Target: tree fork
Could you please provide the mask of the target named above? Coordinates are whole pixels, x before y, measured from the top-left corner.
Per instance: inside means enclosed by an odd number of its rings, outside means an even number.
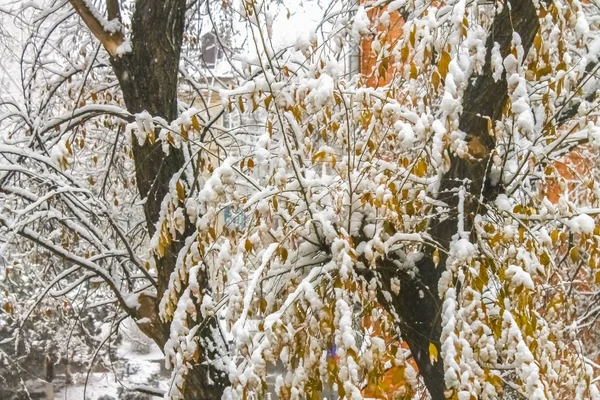
[[[510,0],[495,17],[486,44],[487,54],[482,74],[468,85],[463,98],[463,110],[459,122],[459,129],[467,134],[467,140],[470,150],[470,157],[461,158],[454,155],[450,156],[450,168],[441,178],[439,199],[447,203],[453,212],[444,219],[436,219],[430,222],[429,233],[436,242],[448,250],[453,237],[457,232],[458,220],[456,191],[466,182],[470,182],[465,194],[464,214],[466,218],[464,225],[467,232],[471,229],[474,216],[483,211],[479,205],[480,195],[484,202],[491,200],[501,188],[492,188],[487,181],[490,155],[495,145],[494,140],[488,131],[488,122],[499,120],[508,96],[506,73],[496,82],[492,76],[491,51],[495,43],[499,44],[503,59],[510,53],[513,31],[520,35],[525,56],[529,51],[539,27],[539,23],[535,6],[531,0]],[[438,354],[441,354],[441,314],[442,302],[438,290],[438,284],[447,260],[447,253],[440,251],[438,264],[434,262],[434,248],[427,247],[421,260],[415,263],[419,272],[416,278],[410,279],[400,273],[392,260],[384,260],[379,270],[385,284],[395,277],[400,278],[401,286],[398,296],[384,286],[392,296],[391,301],[384,303],[392,314],[399,318],[398,328],[409,347],[432,399],[441,400],[446,398],[443,359],[434,357],[430,358],[430,345],[434,345]]]

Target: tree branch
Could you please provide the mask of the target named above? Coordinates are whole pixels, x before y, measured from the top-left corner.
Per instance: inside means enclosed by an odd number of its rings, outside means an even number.
[[[117,19],[120,23],[122,20],[120,12],[120,4],[119,0],[106,0],[106,5],[108,17],[109,22],[115,19]]]
[[[117,48],[126,40],[121,29],[113,29],[92,4],[86,0],[68,0],[95,37],[100,41],[109,54],[113,57],[117,56]],[[107,0],[107,9],[109,9],[109,17],[116,12],[120,21],[120,14],[118,6],[118,0]],[[114,9],[115,5],[116,2],[116,11]]]

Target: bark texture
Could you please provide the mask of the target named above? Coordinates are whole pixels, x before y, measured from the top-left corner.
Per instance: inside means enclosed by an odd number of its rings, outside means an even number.
[[[167,122],[177,118],[177,107],[178,71],[185,19],[186,0],[137,0],[131,28],[131,45],[132,51],[121,56],[112,58],[111,62],[120,84],[128,111],[134,113],[145,111],[156,117],[163,117]],[[182,149],[171,148],[168,155],[163,152],[159,140],[152,143],[148,140],[142,147],[134,139],[132,148],[136,167],[136,181],[141,198],[146,199],[144,209],[149,235],[155,234],[155,224],[159,217],[162,200],[168,192],[170,180],[179,173],[185,162]],[[164,293],[182,243],[174,241],[173,245],[158,262],[158,297]]]
[[[160,117],[170,122],[177,117],[178,70],[185,24],[186,0],[137,0],[131,24],[131,51],[120,55],[111,47],[111,64],[120,84],[126,106],[131,114],[146,111],[154,117]],[[161,208],[161,203],[168,191],[171,179],[181,173],[185,162],[182,150],[171,147],[168,155],[164,154],[160,141],[150,142],[140,145],[134,139],[132,148],[135,164],[137,188],[142,199],[146,199],[144,209],[148,235],[154,235]],[[183,391],[185,399],[220,399],[228,381],[227,376],[214,368],[212,361],[218,358],[213,341],[218,328],[215,318],[201,322],[202,328],[198,331],[200,355],[197,365],[192,368],[186,377],[186,383]],[[139,327],[162,348],[169,337],[170,324],[162,322],[158,316],[158,302],[167,288],[169,280],[185,238],[191,235],[195,227],[188,222],[185,233],[173,241],[163,257],[156,260],[157,274],[157,298],[140,296],[139,318],[149,318],[150,322]],[[94,34],[108,50],[103,31],[98,33],[98,21],[92,21],[93,15],[79,0],[69,0]],[[107,0],[108,19],[120,19],[118,0]],[[198,279],[200,288],[207,288],[207,277],[199,272]]]
[[[539,27],[536,9],[531,0],[510,0],[496,16],[486,44],[487,54],[482,74],[471,81],[463,97],[463,110],[459,123],[459,129],[467,134],[467,141],[471,150],[470,157],[460,158],[452,155],[450,170],[441,178],[439,199],[448,203],[451,214],[444,219],[434,219],[429,226],[429,235],[447,250],[457,230],[458,222],[457,208],[458,204],[457,190],[467,180],[464,209],[466,231],[470,231],[474,217],[482,211],[479,200],[486,202],[494,199],[503,188],[492,187],[487,178],[489,170],[488,161],[495,144],[488,131],[488,122],[499,120],[508,97],[507,81],[505,74],[496,82],[492,76],[491,63],[491,50],[495,43],[499,43],[502,56],[506,57],[510,51],[513,32],[520,34],[525,55],[529,51]],[[434,265],[432,248],[424,248],[424,257],[417,263],[418,277],[412,279],[402,274],[391,260],[384,261],[380,272],[385,283],[389,283],[391,277],[398,277],[402,283],[399,295],[392,295],[392,302],[385,302],[389,311],[399,317],[399,329],[409,346],[432,399],[441,400],[446,398],[443,361],[440,356],[433,364],[430,360],[429,345],[433,344],[441,356],[441,314],[442,302],[438,290],[438,283],[447,260],[445,253],[440,251],[439,265]],[[384,283],[383,290],[392,293]]]

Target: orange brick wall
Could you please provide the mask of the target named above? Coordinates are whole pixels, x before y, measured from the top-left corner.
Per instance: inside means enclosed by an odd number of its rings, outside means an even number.
[[[371,46],[373,41],[373,37],[369,38],[364,38],[360,44],[360,73],[367,78],[367,85],[373,87],[382,86],[390,82],[394,72],[390,67],[384,77],[378,77],[376,69],[377,55],[372,51]],[[362,394],[365,397],[377,399],[391,399],[396,391],[406,384],[403,378],[403,370],[397,367],[393,367],[385,371],[378,384],[369,384],[363,389]],[[402,29],[405,22],[398,11],[390,13],[390,23],[388,29],[384,30],[381,26],[377,26],[376,31],[380,41],[384,41],[389,44],[395,44],[402,34]],[[383,334],[378,324],[372,327],[375,335],[382,337],[388,342],[393,342],[398,340],[390,334]],[[367,14],[373,24],[376,22],[386,8],[370,9]],[[370,322],[366,320],[362,322],[364,326],[371,326]],[[419,370],[416,365],[412,360],[411,364],[415,370]],[[400,341],[400,346],[407,348],[406,343]]]
[[[374,38],[366,38],[362,40],[360,47],[361,51],[360,58],[360,72],[367,78],[367,84],[373,87],[382,86],[390,82],[394,71],[390,68],[384,77],[377,78],[375,69],[376,67],[377,55],[373,53],[371,46]],[[389,27],[385,30],[379,23],[376,28],[377,34],[382,42],[394,45],[402,35],[402,29],[404,25],[404,20],[398,11],[395,11],[390,14],[390,20]],[[367,13],[372,23],[376,23],[381,15],[385,10],[384,6],[379,8],[371,9]],[[390,66],[394,61],[390,60]]]
[[[548,200],[554,204],[558,203],[560,197],[565,190],[572,191],[582,182],[584,177],[588,177],[591,175],[594,161],[585,157],[580,150],[576,149],[565,155],[561,160],[552,162],[552,165],[557,173],[567,181],[567,187],[564,189],[560,186],[556,178],[547,178],[546,183],[541,189],[541,193],[548,198]]]
[[[377,22],[382,13],[385,11],[385,7],[370,9],[367,13],[373,25],[372,31],[377,32],[371,37],[364,37],[360,44],[360,72],[367,80],[367,85],[371,87],[377,87],[389,84],[395,72],[392,66],[394,62],[393,58],[388,64],[391,66],[383,77],[376,71],[377,55],[373,52],[371,48],[375,34],[379,37],[380,41],[388,44],[393,48],[403,33],[404,20],[399,11],[390,12],[390,20],[389,27],[385,29]],[[565,155],[561,161],[554,162],[553,166],[560,175],[570,181],[579,181],[577,174],[588,174],[593,163],[589,160],[583,158],[579,151],[574,151]],[[562,191],[555,179],[549,178],[545,186],[541,188],[541,192],[553,203],[557,203]],[[569,185],[569,189],[573,188],[575,183]],[[360,0],[361,4],[365,0]]]

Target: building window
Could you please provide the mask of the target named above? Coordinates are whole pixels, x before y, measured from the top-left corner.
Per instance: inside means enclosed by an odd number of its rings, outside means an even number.
[[[245,215],[242,211],[234,212],[231,208],[231,206],[225,206],[223,214],[223,219],[224,225],[230,229],[235,228],[240,230],[244,230],[245,226]]]
[[[236,128],[240,126],[240,116],[238,112],[234,110],[235,111],[229,112],[225,112],[223,115],[223,128],[228,129],[232,129]]]
[[[200,38],[201,46],[200,50],[201,52],[201,57],[206,66],[210,68],[214,68],[218,62],[222,55],[222,52],[217,39],[216,35],[212,32],[208,32]]]

